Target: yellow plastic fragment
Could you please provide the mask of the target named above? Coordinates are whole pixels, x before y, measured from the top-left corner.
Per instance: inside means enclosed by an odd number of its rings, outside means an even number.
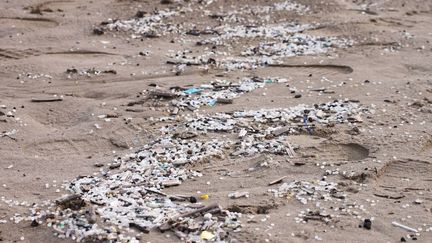
[[[208,194],[204,194],[200,196],[200,199],[204,200],[208,200],[209,199],[209,195]]]
[[[215,236],[214,234],[208,231],[202,231],[200,235],[200,239],[203,240],[212,240]]]

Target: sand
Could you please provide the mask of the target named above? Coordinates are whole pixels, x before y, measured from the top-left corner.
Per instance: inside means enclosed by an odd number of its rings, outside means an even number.
[[[291,67],[261,67],[256,69],[227,72],[214,68],[205,71],[189,66],[180,76],[172,72],[173,66],[166,64],[168,50],[180,51],[186,49],[199,53],[204,48],[195,44],[201,37],[170,34],[156,38],[131,39],[130,33],[110,32],[96,36],[92,29],[108,19],[130,19],[138,10],[149,11],[166,8],[159,1],[95,0],[52,1],[27,0],[23,1],[1,1],[0,6],[0,104],[5,115],[0,116],[0,133],[16,130],[15,134],[0,137],[0,197],[36,203],[57,198],[66,192],[60,187],[63,181],[98,172],[95,163],[107,164],[117,157],[138,149],[156,137],[158,126],[149,118],[169,115],[164,106],[156,107],[151,103],[134,106],[137,110],[133,113],[126,104],[140,99],[140,92],[155,84],[166,89],[172,86],[197,85],[219,78],[231,80],[249,76],[275,76],[287,79],[289,85],[278,83],[242,96],[232,104],[201,108],[202,114],[246,109],[275,108],[327,102],[337,99],[355,100],[374,111],[353,127],[345,124],[322,128],[319,133],[294,135],[290,141],[300,147],[295,158],[275,156],[272,164],[263,170],[250,171],[260,158],[212,160],[207,164],[194,164],[194,169],[203,171],[204,176],[184,183],[180,186],[166,189],[170,193],[195,194],[199,191],[210,195],[209,202],[215,202],[226,208],[241,204],[245,214],[242,231],[233,235],[240,242],[311,242],[321,239],[325,242],[398,242],[409,233],[390,224],[396,221],[422,230],[418,242],[432,242],[432,232],[426,230],[432,226],[432,125],[432,44],[432,3],[425,0],[402,1],[347,1],[343,0],[319,1],[306,0],[298,1],[311,9],[306,15],[287,12],[272,14],[270,22],[295,20],[302,23],[322,23],[321,27],[303,32],[314,35],[345,37],[355,41],[352,47],[334,49],[325,54],[291,57],[283,59]],[[326,172],[321,168],[323,161],[339,164],[333,169],[356,171],[360,176],[353,178],[337,176],[349,197],[367,208],[367,217],[373,219],[371,231],[360,227],[363,218],[343,217],[329,224],[318,221],[297,224],[294,219],[305,207],[293,199],[275,198],[268,192],[269,182],[286,175],[285,180],[317,180]],[[4,242],[69,242],[55,238],[51,229],[44,226],[34,228],[27,222],[17,223],[0,224],[0,239]],[[177,20],[187,26],[217,26],[217,21],[203,15],[186,13]],[[246,4],[265,4],[270,1],[220,1],[204,7],[216,12],[220,6],[233,9]],[[169,238],[155,230],[143,238],[142,242],[179,242],[173,234]],[[0,219],[8,220],[15,212],[26,213],[26,207],[12,207],[0,202]],[[117,74],[109,73],[88,76],[66,73],[71,68],[84,69],[115,70]],[[226,196],[233,191],[249,191],[249,198],[230,199]],[[234,52],[254,43],[241,40],[233,46]],[[321,86],[335,92],[328,94],[310,91]],[[32,102],[32,99],[51,99],[54,95],[62,99],[49,102]],[[303,97],[296,99],[290,90],[294,86]],[[258,214],[256,209],[263,206],[270,209],[264,214]],[[112,115],[108,122],[99,115]],[[227,171],[234,171],[236,176],[225,176]],[[371,3],[369,11],[359,10]],[[150,51],[149,56],[139,55],[144,51]]]

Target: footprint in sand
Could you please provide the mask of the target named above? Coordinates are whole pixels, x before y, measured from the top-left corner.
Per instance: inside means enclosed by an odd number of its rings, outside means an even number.
[[[395,188],[393,189],[401,188],[407,190],[430,190],[431,184],[432,166],[431,162],[419,160],[408,159],[406,160],[389,161],[378,173],[377,183],[380,187],[387,188]]]

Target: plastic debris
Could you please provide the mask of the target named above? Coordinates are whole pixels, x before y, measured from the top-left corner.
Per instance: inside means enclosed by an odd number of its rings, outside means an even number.
[[[417,230],[413,228],[402,224],[395,221],[394,222],[393,220],[392,225],[403,229],[411,232],[418,233],[418,230]]]
[[[175,60],[166,62],[177,66],[173,71],[178,75],[184,72],[185,68],[192,65],[205,66],[212,65],[217,68],[229,70],[240,69],[249,69],[280,62],[280,58],[304,55],[314,55],[328,52],[334,48],[343,48],[353,46],[353,41],[338,37],[313,36],[301,33],[307,30],[318,28],[318,24],[301,24],[294,22],[271,24],[266,23],[258,25],[246,24],[250,15],[267,15],[263,22],[270,22],[270,14],[279,11],[292,11],[303,15],[310,10],[307,6],[290,1],[274,3],[266,6],[239,6],[238,10],[226,13],[208,13],[208,17],[222,19],[225,24],[214,28],[206,28],[202,30],[187,27],[180,23],[175,25],[170,22],[177,16],[189,11],[198,11],[194,0],[175,9],[169,8],[160,10],[147,14],[140,14],[131,19],[123,20],[114,20],[110,19],[101,26],[102,31],[119,31],[129,33],[132,38],[154,38],[171,34],[182,34],[200,38],[197,42],[198,45],[207,45],[232,47],[241,39],[255,39],[260,41],[257,45],[250,46],[241,52],[241,56],[230,56],[209,50],[205,50],[199,57],[191,57],[184,55],[174,55]],[[201,37],[207,35],[211,37]]]
[[[79,210],[81,208],[85,206],[85,203],[81,196],[76,194],[74,194],[56,200],[56,204],[65,209]]]
[[[330,192],[338,189],[336,183],[321,181],[314,183],[302,181],[294,181],[290,183],[285,183],[280,186],[279,189],[275,189],[269,190],[277,197],[283,197],[289,194],[294,195],[297,200],[303,204],[307,204],[312,198],[317,198],[328,199],[331,197]],[[311,199],[307,199],[310,197]]]
[[[423,200],[419,199],[417,199],[413,202],[416,204],[422,204],[423,202]]]
[[[182,92],[186,93],[184,94],[190,94],[188,95],[192,94],[196,94],[201,92],[203,90],[196,88],[192,88],[188,89]]]
[[[12,136],[14,135],[19,131],[15,129],[14,129],[8,132],[4,131],[5,132],[0,133],[0,138],[3,137],[7,137],[13,140],[16,140],[16,138]]]
[[[228,193],[228,197],[232,199],[236,199],[244,197],[248,198],[249,196],[249,192],[234,192],[229,194]]]
[[[215,235],[212,233],[208,231],[202,231],[200,235],[200,239],[203,240],[211,240],[215,238]]]
[[[253,78],[243,78],[239,83],[234,83],[224,80],[217,80],[213,82],[209,85],[204,88],[190,88],[180,92],[175,93],[179,98],[172,101],[171,104],[176,107],[181,108],[186,108],[192,107],[194,110],[203,106],[213,106],[217,104],[232,104],[234,99],[246,93],[265,86],[265,83],[261,79]],[[272,78],[273,82],[278,82],[278,78]]]
[[[69,79],[70,79],[82,76],[84,77],[91,78],[89,77],[99,76],[105,74],[117,74],[117,71],[113,70],[114,69],[104,70],[99,70],[93,67],[94,68],[83,68],[85,69],[70,68],[66,70],[66,74],[67,74]]]
[[[313,118],[313,123],[325,125],[331,122],[348,122],[349,116],[368,111],[357,103],[341,102],[331,102],[331,103],[312,106],[301,105],[289,108],[242,111],[231,113],[219,113],[212,115],[196,115],[186,118],[183,123],[161,128],[161,136],[134,153],[118,159],[113,163],[109,173],[102,171],[101,175],[80,177],[66,185],[74,195],[81,195],[75,199],[96,206],[99,217],[106,223],[126,227],[134,226],[145,231],[155,229],[170,230],[189,239],[200,237],[193,233],[185,233],[177,229],[192,227],[192,226],[172,224],[166,222],[177,222],[178,216],[191,217],[190,213],[194,213],[190,223],[196,220],[194,211],[181,202],[197,203],[196,197],[168,195],[163,192],[164,187],[178,185],[191,178],[202,176],[201,173],[184,168],[185,164],[193,163],[211,158],[216,158],[233,151],[231,156],[252,156],[258,153],[288,154],[292,147],[284,141],[287,135],[299,132],[304,129],[301,123],[305,109],[309,111],[309,117]],[[331,199],[337,196],[337,184],[323,181],[315,183],[296,181],[282,184],[279,189],[271,191],[278,197],[294,194],[300,202],[307,204],[309,197]],[[61,203],[62,216],[55,216],[64,231],[75,232],[74,237],[83,239],[92,235],[107,238],[112,237],[104,224],[91,223],[84,213],[82,218],[76,211],[64,211],[71,203]],[[213,205],[208,212],[215,210],[225,216],[225,223],[216,225],[212,230],[232,230],[241,226],[238,220],[240,215],[222,211],[218,207]],[[218,139],[219,131],[236,134],[243,130],[250,132],[243,132],[241,140],[236,136],[231,139]],[[46,213],[34,207],[32,219],[46,217]],[[291,128],[285,133],[274,137],[275,130],[287,126]],[[235,198],[246,197],[248,193],[238,193],[231,196]],[[204,194],[198,197],[202,200],[208,200],[208,194]],[[321,118],[314,116],[319,110],[323,113]],[[206,133],[206,140],[201,139],[201,133]],[[318,216],[327,221],[328,217]],[[53,228],[60,227],[58,223]]]

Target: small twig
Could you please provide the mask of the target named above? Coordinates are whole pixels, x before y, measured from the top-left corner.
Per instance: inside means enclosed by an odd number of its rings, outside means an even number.
[[[63,98],[59,97],[53,97],[51,98],[32,98],[31,101],[36,103],[51,102],[56,102],[63,101]]]
[[[376,193],[375,193],[372,195],[379,197],[390,199],[400,199],[406,197],[403,195],[397,195],[391,196],[393,195],[388,195]]]
[[[188,66],[193,66],[191,65],[197,66],[204,65],[201,63],[196,63],[188,61],[178,60],[169,60],[165,63],[172,65],[179,65],[184,64]]]
[[[129,102],[128,104],[127,102],[127,106],[141,105],[145,103],[150,98],[146,97],[145,98],[138,100]]]
[[[295,157],[296,154],[290,143],[288,142],[287,144],[288,148],[287,150],[289,157]]]
[[[145,109],[135,108],[127,108],[126,111],[129,112],[143,112],[144,110]]]
[[[171,99],[179,96],[178,95],[178,94],[170,92],[171,91],[157,90],[153,90],[150,92],[150,96],[160,98],[166,98]]]
[[[233,99],[225,98],[217,98],[217,103],[224,104],[231,104],[233,103]]]
[[[213,203],[208,206],[192,211],[182,214],[179,217],[183,218],[193,216],[200,213],[209,211],[220,207],[217,203]]]
[[[282,177],[270,182],[268,185],[270,186],[276,184],[280,183],[288,176],[284,176]]]
[[[145,188],[146,191],[149,192],[157,194],[162,196],[166,196],[164,197],[169,196],[167,194],[163,193],[163,192],[148,188]]]
[[[164,231],[171,229],[177,221],[181,218],[190,217],[195,215],[201,213],[213,210],[214,209],[220,208],[221,207],[217,204],[215,203],[208,206],[201,208],[185,213],[184,213],[169,220],[168,221],[168,222],[159,226],[159,230]]]

